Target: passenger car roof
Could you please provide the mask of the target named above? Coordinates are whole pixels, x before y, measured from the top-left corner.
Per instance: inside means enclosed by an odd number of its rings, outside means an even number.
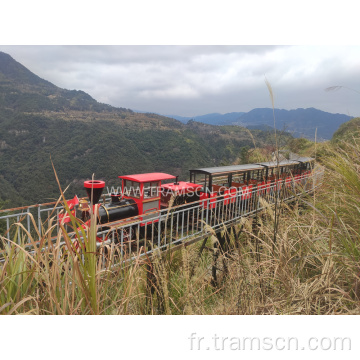
[[[256,164],[245,164],[241,165],[234,165],[218,167],[201,168],[195,169],[191,169],[190,172],[194,172],[199,173],[213,175],[219,175],[239,172],[252,170],[263,169],[263,166]]]

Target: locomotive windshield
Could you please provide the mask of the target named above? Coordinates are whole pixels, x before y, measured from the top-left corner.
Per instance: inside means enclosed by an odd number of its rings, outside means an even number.
[[[128,180],[124,180],[124,193],[123,195],[130,197],[136,198],[140,198],[140,183],[133,181]]]
[[[144,183],[144,199],[158,197],[159,195],[159,182],[148,182]]]

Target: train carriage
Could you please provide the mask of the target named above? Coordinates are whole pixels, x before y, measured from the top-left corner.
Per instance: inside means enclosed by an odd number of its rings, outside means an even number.
[[[204,206],[208,206],[215,209],[216,203],[217,196],[225,196],[227,204],[232,203],[237,192],[241,191],[243,199],[250,199],[254,186],[256,186],[263,177],[264,167],[256,164],[247,164],[243,165],[235,165],[218,167],[202,168],[190,170],[190,181],[196,183],[204,184],[199,199],[204,201]]]

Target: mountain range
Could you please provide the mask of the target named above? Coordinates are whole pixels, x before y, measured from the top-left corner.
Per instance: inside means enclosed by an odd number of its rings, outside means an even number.
[[[59,192],[52,167],[53,162],[63,188],[69,187],[67,191],[68,198],[73,197],[75,193],[84,197],[83,181],[89,179],[95,174],[95,178],[106,181],[107,186],[120,186],[118,176],[122,175],[147,172],[166,172],[187,180],[189,168],[224,165],[239,162],[244,150],[254,147],[254,142],[260,147],[273,143],[273,135],[270,131],[251,130],[238,126],[217,126],[191,121],[185,124],[175,119],[155,114],[137,113],[127,108],[118,108],[98,102],[83,91],[62,89],[38,76],[13,59],[10,55],[0,52],[0,201],[7,201],[6,207],[11,207],[51,201],[58,198]],[[285,135],[284,140],[291,138],[291,135]]]
[[[58,197],[59,192],[52,168],[53,162],[63,188],[69,186],[67,193],[70,198],[75,194],[84,195],[83,181],[92,177],[105,180],[108,186],[119,186],[118,176],[132,173],[153,172],[167,172],[187,180],[189,168],[224,165],[242,162],[247,150],[255,146],[271,148],[274,144],[273,128],[274,122],[272,109],[255,109],[246,113],[211,114],[189,118],[137,112],[125,108],[99,103],[84,91],[63,89],[41,78],[13,59],[10,55],[0,52],[0,202],[6,200],[9,207],[52,201]],[[331,114],[314,109],[281,110],[275,109],[276,128],[288,130],[281,137],[283,144],[292,139],[291,135],[313,137],[317,127],[317,138],[329,139],[338,127],[349,119],[347,115]]]
[[[213,125],[237,125],[237,123],[239,119],[245,112],[231,112],[233,113],[228,113],[224,114],[216,113],[207,114],[193,117],[186,117],[174,115],[165,115],[172,118],[173,118],[182,122],[186,124],[189,120],[191,120],[208,124]]]
[[[293,110],[276,109],[268,108],[259,108],[246,112],[235,112],[223,114],[215,113],[192,117],[185,117],[174,115],[167,115],[182,122],[186,123],[190,120],[209,124],[222,126],[227,125],[236,125],[246,127],[250,129],[265,129],[274,128],[274,115],[275,117],[275,128],[287,131],[296,137],[303,137],[311,139],[315,138],[316,131],[318,140],[329,140],[340,125],[350,120],[352,117],[342,114],[334,114],[326,112],[313,108],[304,109],[300,108]]]

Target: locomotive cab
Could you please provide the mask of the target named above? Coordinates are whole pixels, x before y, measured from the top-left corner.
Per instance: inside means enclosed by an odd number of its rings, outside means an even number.
[[[139,174],[123,176],[118,176],[122,181],[122,194],[124,199],[133,199],[137,205],[138,211],[143,221],[153,217],[152,213],[161,209],[161,201],[160,190],[162,181],[176,178],[175,176],[163,173],[147,173],[145,174]]]

